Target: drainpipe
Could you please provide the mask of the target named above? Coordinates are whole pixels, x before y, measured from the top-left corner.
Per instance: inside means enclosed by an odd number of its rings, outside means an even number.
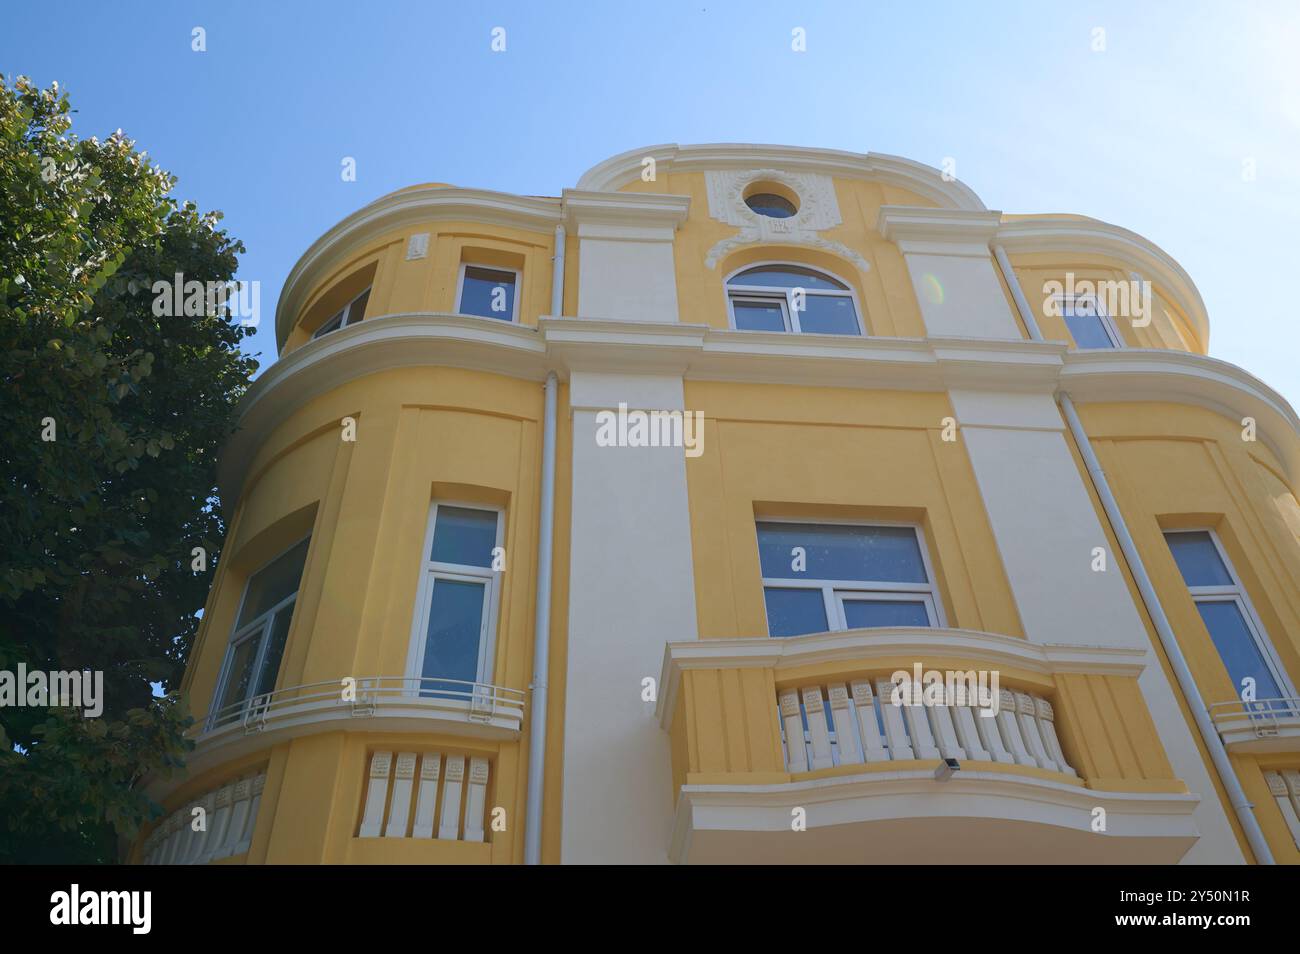
[[[1192,714],[1195,723],[1258,863],[1268,865],[1275,864],[1271,851],[1214,725],[1176,637],[1128,529],[1121,511],[1068,392],[1062,390],[1057,392],[1057,399],[1122,552],[1133,574],[1134,580]],[[1036,341],[1043,341],[1039,328],[1005,252],[1001,244],[993,244],[993,252],[1031,338]]]
[[[549,665],[549,649],[553,548],[556,419],[557,409],[557,377],[554,371],[549,371],[544,386],[544,413],[536,596],[535,605],[533,678],[530,686],[529,753],[525,821],[525,864],[536,865],[541,864],[542,819],[545,766]],[[562,314],[565,230],[563,225],[556,225],[551,314],[558,317]]]

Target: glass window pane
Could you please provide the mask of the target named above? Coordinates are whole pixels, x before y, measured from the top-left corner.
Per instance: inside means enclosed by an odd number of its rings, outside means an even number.
[[[1165,534],[1168,544],[1187,586],[1233,585],[1232,577],[1220,557],[1210,534],[1206,531],[1174,532]]]
[[[478,681],[478,661],[485,595],[487,584],[438,578],[433,584],[422,671],[424,678],[438,677],[473,682]],[[468,692],[468,687],[451,683],[422,683],[422,691],[439,691]]]
[[[1068,304],[1065,309],[1065,320],[1077,348],[1115,348],[1114,344],[1104,327],[1102,319],[1095,314],[1078,314]]]
[[[759,523],[758,528],[761,567],[764,578],[928,583],[916,531],[910,527],[875,527],[781,523]],[[794,547],[803,547],[806,553],[806,572],[797,572],[792,568]]]
[[[282,659],[295,604],[291,603],[275,615],[270,628],[269,640],[262,666],[259,673],[254,694],[259,695],[273,691]]]
[[[297,591],[301,581],[309,540],[304,540],[255,573],[249,580],[244,600],[236,627],[237,631]]]
[[[347,322],[350,325],[363,320],[371,289],[367,288],[349,307]]]
[[[924,601],[879,600],[861,599],[845,599],[843,603],[847,626],[851,629],[875,627],[930,627],[930,619]]]
[[[751,196],[745,200],[748,207],[760,215],[776,218],[786,218],[794,216],[797,211],[794,205],[787,199],[779,195],[768,193],[759,193]]]
[[[791,265],[766,265],[756,267],[737,274],[727,283],[731,285],[783,288],[801,287],[807,289],[836,290],[847,290],[847,286],[835,279],[809,268]]]
[[[436,562],[482,567],[490,567],[492,563],[492,551],[496,545],[497,527],[497,513],[493,511],[439,505],[437,509],[434,535],[430,559]]]
[[[804,309],[797,314],[801,332],[846,335],[857,335],[861,333],[852,299],[840,296],[829,296],[807,295],[804,300]]]
[[[736,328],[740,330],[770,331],[781,332],[786,331],[783,307],[780,302],[768,302],[732,300]]]
[[[340,328],[345,314],[341,311],[333,316],[319,327],[312,337],[317,338]]]
[[[515,273],[476,266],[465,266],[459,309],[460,313],[502,319],[508,321],[513,320],[516,277]]]
[[[1232,600],[1197,601],[1197,608],[1208,630],[1238,694],[1242,691],[1242,680],[1247,677],[1255,678],[1256,699],[1276,699],[1283,695],[1247,625],[1238,604]]]
[[[821,589],[765,587],[764,592],[767,614],[769,635],[773,637],[783,637],[825,632],[829,629],[826,617],[824,600]]]
[[[246,639],[235,648],[224,690],[218,708],[223,708],[240,703],[248,697],[253,665],[261,634]]]

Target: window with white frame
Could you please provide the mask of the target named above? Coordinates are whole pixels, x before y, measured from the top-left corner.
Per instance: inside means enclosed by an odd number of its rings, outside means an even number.
[[[1290,708],[1276,700],[1297,695],[1244,589],[1236,576],[1216,534],[1209,530],[1166,531],[1165,538],[1229,677],[1240,695],[1248,678],[1254,681],[1254,697],[1262,709]]]
[[[472,698],[474,684],[490,683],[499,595],[499,573],[493,569],[497,548],[501,546],[503,523],[501,511],[492,508],[436,502],[431,506],[419,587],[408,676],[418,680],[420,694]]]
[[[944,625],[933,574],[918,527],[909,525],[866,525],[847,523],[808,523],[761,521],[757,525],[760,558],[769,636],[782,637],[838,630],[880,627],[927,627]]]
[[[456,310],[457,314],[468,314],[514,322],[518,319],[518,300],[517,289],[521,274],[515,270],[486,267],[463,262],[460,269]]]
[[[1113,349],[1123,347],[1123,341],[1111,318],[1106,313],[1100,302],[1093,295],[1079,295],[1075,296],[1057,295],[1055,299],[1059,315],[1063,317],[1076,347],[1082,349]]]
[[[854,293],[848,284],[828,274],[803,266],[788,264],[762,264],[745,269],[731,276],[726,285],[732,327],[739,330],[846,335],[860,335],[864,333]]]
[[[372,288],[368,286],[338,312],[320,326],[312,335],[313,339],[359,322],[363,319],[365,311]]]
[[[310,538],[301,541],[251,575],[247,582],[231,640],[224,662],[214,708],[214,726],[238,720],[252,700],[274,690],[299,589]]]

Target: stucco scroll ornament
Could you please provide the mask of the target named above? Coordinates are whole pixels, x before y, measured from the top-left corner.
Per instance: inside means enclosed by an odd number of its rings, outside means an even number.
[[[841,243],[822,238],[817,232],[840,224],[842,220],[831,179],[821,174],[770,169],[753,170],[711,170],[706,172],[706,184],[711,218],[741,229],[736,235],[716,243],[707,253],[706,266],[711,269],[733,251],[746,246],[765,243],[797,244],[827,251],[847,259],[863,272],[871,267],[860,254]],[[793,216],[782,219],[759,215],[749,208],[744,201],[746,189],[755,182],[776,182],[793,191],[799,198],[798,212]]]

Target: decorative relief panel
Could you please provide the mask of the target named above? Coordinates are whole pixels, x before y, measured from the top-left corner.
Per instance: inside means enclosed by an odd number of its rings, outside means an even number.
[[[821,237],[818,231],[840,225],[842,221],[832,179],[819,173],[791,172],[773,169],[751,170],[710,170],[705,172],[710,216],[714,219],[739,228],[739,233],[714,245],[707,254],[706,265],[712,270],[723,257],[744,246],[768,242],[803,245],[828,251],[852,261],[861,271],[868,271],[870,266],[860,254],[844,245]],[[776,182],[794,192],[798,198],[798,210],[794,216],[782,219],[760,215],[749,208],[744,201],[745,190],[755,182]]]

